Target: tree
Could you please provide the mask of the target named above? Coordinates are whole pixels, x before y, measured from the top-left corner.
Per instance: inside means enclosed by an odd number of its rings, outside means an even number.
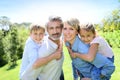
[[[9,67],[12,67],[16,65],[17,63],[16,62],[18,59],[17,52],[18,54],[18,44],[19,46],[18,35],[17,30],[15,26],[12,26],[10,32],[9,30],[9,34],[4,38],[4,50],[6,54],[6,60],[8,61]]]
[[[8,31],[10,27],[10,25],[11,23],[9,18],[5,16],[1,16],[0,19],[0,23],[1,27],[0,25],[1,29]]]
[[[5,57],[4,59],[5,55],[4,49],[3,42],[2,42],[4,37],[4,33],[1,29],[0,31],[0,60],[1,64],[0,62],[0,67],[5,65],[7,62],[6,60],[5,62]]]
[[[103,31],[107,31],[120,30],[120,9],[119,8],[115,10],[110,14],[112,15],[108,16],[102,20],[103,24]]]

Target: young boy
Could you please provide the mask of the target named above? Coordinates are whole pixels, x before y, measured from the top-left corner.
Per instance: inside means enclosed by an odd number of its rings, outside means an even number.
[[[30,28],[30,35],[26,42],[23,54],[21,67],[20,72],[20,79],[22,79],[22,78],[26,73],[26,72],[30,70],[30,73],[32,76],[33,72],[32,74],[32,69],[30,69],[32,64],[37,60],[38,56],[38,51],[40,47],[43,42],[43,40],[45,32],[45,28],[39,25],[31,25]],[[34,79],[35,78],[31,79],[30,75],[27,79],[28,80],[36,80]]]
[[[86,25],[81,25],[79,33],[82,41],[86,44],[90,44],[91,49],[90,47],[88,54],[85,54],[89,56],[89,54],[93,54],[95,57],[95,55],[97,52],[108,58],[110,61],[114,62],[114,55],[112,49],[106,40],[102,37],[98,35],[97,34],[93,25],[91,24],[84,24]],[[93,56],[91,59],[94,58]]]
[[[114,55],[112,49],[106,40],[102,37],[98,35],[97,34],[93,25],[94,24],[84,24],[86,25],[81,25],[80,28],[79,33],[82,41],[86,44],[90,44],[90,48],[88,54],[84,55],[78,56],[82,58],[82,57],[86,59],[88,61],[93,60],[95,57],[97,52],[106,57],[108,58],[106,59],[108,59],[114,63]],[[97,69],[99,68],[94,67],[92,73],[92,75],[94,75],[96,74],[95,69],[97,72],[101,72],[99,71],[103,68]],[[108,79],[110,79],[110,77],[107,77],[103,74],[101,74],[101,77],[105,78],[106,77]],[[93,77],[94,80],[94,76]]]

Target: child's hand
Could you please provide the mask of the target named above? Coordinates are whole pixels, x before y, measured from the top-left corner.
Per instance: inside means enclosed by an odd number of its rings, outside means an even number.
[[[76,58],[76,56],[77,58],[76,53],[72,52],[72,51],[68,46],[67,48],[71,57],[72,58]]]

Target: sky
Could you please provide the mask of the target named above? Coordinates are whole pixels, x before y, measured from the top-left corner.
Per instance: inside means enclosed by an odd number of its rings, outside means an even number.
[[[0,16],[6,16],[11,19],[9,20],[14,23],[16,22],[19,23],[26,22],[39,23],[43,24],[48,21],[49,16],[55,15],[58,16],[62,17],[63,21],[67,20],[69,18],[77,18],[79,19],[81,23],[88,22],[97,23],[101,22],[102,19],[106,17],[106,16],[111,14],[111,12],[120,6],[120,4],[119,0],[0,0]]]

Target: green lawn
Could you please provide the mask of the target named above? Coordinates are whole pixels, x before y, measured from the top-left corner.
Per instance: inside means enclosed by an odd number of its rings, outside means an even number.
[[[18,60],[17,64],[18,62],[18,64],[15,68],[8,70],[7,71],[8,66],[7,65],[3,67],[0,68],[0,80],[19,80],[19,72],[21,60]],[[65,54],[64,59],[65,57],[64,61],[63,68],[65,79],[66,80],[73,80],[72,71],[71,65],[71,61],[66,48],[64,48],[64,56]],[[120,56],[120,49],[116,48],[114,49],[113,49],[115,56],[115,63],[116,69],[112,76],[111,80],[119,80],[120,70],[119,65],[120,67],[119,61],[120,63],[120,58],[119,60]]]
[[[19,80],[19,72],[21,61],[22,60],[18,60],[17,62],[18,64],[15,68],[8,70],[8,65],[4,65],[6,66],[0,68],[0,73],[1,77],[0,75],[0,80]]]

